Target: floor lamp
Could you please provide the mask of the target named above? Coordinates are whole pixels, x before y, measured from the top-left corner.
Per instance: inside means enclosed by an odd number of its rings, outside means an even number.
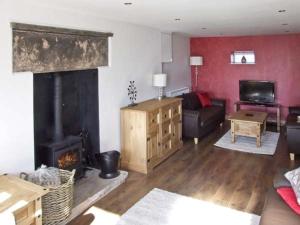
[[[201,56],[191,56],[190,59],[190,64],[191,66],[195,66],[195,88],[197,91],[198,87],[198,66],[204,65],[203,64],[203,57]]]

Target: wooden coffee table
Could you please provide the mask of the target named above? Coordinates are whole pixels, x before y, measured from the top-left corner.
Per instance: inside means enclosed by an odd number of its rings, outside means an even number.
[[[232,143],[234,143],[236,139],[236,135],[252,137],[256,138],[256,143],[257,147],[261,147],[261,136],[266,130],[266,125],[267,113],[263,112],[258,112],[245,110],[241,110],[239,111],[234,113],[228,118],[231,122],[231,129]]]

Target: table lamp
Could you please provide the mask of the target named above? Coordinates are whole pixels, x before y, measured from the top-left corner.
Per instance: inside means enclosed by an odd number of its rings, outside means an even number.
[[[158,87],[159,89],[159,91],[158,100],[162,100],[163,97],[164,99],[164,87],[166,87],[167,81],[167,74],[154,74],[153,77],[153,87]]]

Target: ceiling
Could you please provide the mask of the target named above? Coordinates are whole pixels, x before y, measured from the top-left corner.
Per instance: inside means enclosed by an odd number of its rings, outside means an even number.
[[[136,24],[143,25],[159,29],[166,32],[177,32],[186,34],[190,36],[225,36],[275,34],[300,33],[300,0],[122,0],[51,0],[62,6],[70,7],[80,10],[87,10],[108,19],[128,22]],[[124,5],[125,2],[130,2],[132,5]],[[278,10],[287,10],[279,14]],[[178,17],[179,21],[175,20]]]

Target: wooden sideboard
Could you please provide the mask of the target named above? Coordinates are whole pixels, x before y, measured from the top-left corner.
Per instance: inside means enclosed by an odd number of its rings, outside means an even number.
[[[182,109],[181,98],[165,98],[161,100],[154,99],[139,103],[138,105],[131,107],[126,107],[121,109],[121,164],[122,168],[136,171],[147,174],[149,172],[156,166],[176,151],[182,147]]]

